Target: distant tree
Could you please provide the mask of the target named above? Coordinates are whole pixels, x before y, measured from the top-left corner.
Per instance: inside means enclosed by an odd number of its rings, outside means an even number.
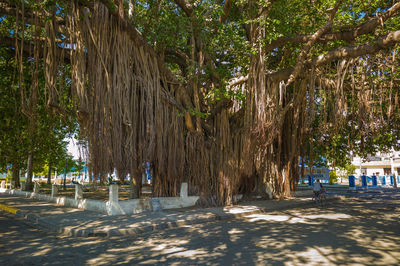
[[[29,104],[23,100],[24,93],[18,86],[16,81],[18,68],[13,50],[0,46],[0,112],[2,115],[0,122],[0,169],[5,169],[6,165],[12,164],[12,179],[18,188],[20,185],[20,178],[21,170],[28,171],[28,190],[31,183],[33,171],[38,172],[47,164],[49,172],[59,160],[62,160],[66,155],[66,143],[64,138],[76,130],[76,122],[67,109],[62,113],[54,113],[46,104],[44,91],[44,73],[39,70],[38,77],[40,92],[36,100],[35,113],[32,117],[28,110]],[[23,77],[25,86],[30,86],[32,74],[31,63],[27,60],[22,60],[22,66],[24,69],[24,73]]]

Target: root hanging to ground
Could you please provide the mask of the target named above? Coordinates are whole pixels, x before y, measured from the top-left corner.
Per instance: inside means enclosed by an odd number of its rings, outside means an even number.
[[[71,97],[76,108],[78,120],[89,147],[90,173],[104,182],[107,176],[116,169],[122,181],[129,174],[136,182],[138,196],[140,192],[141,176],[144,163],[151,163],[153,171],[153,196],[178,196],[182,182],[189,182],[189,195],[201,195],[201,205],[228,205],[234,203],[237,194],[284,198],[292,196],[299,178],[299,157],[305,153],[307,143],[321,142],[330,132],[339,132],[350,123],[352,132],[358,131],[362,137],[385,131],[390,124],[399,119],[399,78],[393,72],[399,65],[396,49],[385,50],[374,56],[339,59],[328,65],[318,65],[306,55],[311,45],[324,31],[318,32],[299,58],[292,76],[266,74],[265,48],[258,40],[265,37],[265,29],[259,26],[251,25],[250,43],[256,52],[250,56],[249,76],[231,82],[227,89],[233,91],[239,91],[246,96],[241,101],[229,99],[233,104],[225,104],[206,118],[202,118],[194,113],[203,111],[200,98],[201,83],[197,77],[190,81],[187,90],[183,83],[177,82],[154,51],[136,31],[128,31],[124,21],[112,14],[109,8],[96,0],[90,8],[80,5],[81,1],[70,1],[65,29],[69,40],[63,43],[64,51],[69,53],[69,63],[71,71]],[[49,105],[58,105],[61,94],[57,85],[57,75],[63,56],[56,41],[58,25],[52,19],[45,26],[46,43],[44,52],[46,84]],[[34,58],[38,58],[40,45],[36,45]],[[192,58],[202,57],[193,51]],[[17,46],[17,58],[22,57]],[[31,90],[34,97],[35,86]],[[387,68],[389,63],[392,74]]]

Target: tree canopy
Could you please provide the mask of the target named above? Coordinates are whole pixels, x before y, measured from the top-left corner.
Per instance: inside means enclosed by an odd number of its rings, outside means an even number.
[[[161,196],[177,195],[182,180],[190,183],[190,193],[200,194],[204,204],[231,204],[235,194],[265,193],[270,190],[276,197],[289,196],[296,186],[299,175],[299,158],[318,152],[338,162],[351,151],[363,154],[396,145],[399,134],[399,60],[400,24],[399,17],[400,3],[396,1],[267,0],[231,1],[152,0],[148,1],[134,0],[14,1],[0,1],[1,22],[9,24],[1,34],[2,45],[14,50],[17,63],[28,57],[45,73],[45,93],[48,106],[60,112],[70,103],[74,106],[83,136],[88,140],[91,171],[103,178],[115,168],[123,179],[128,173],[139,181],[143,162],[152,161],[154,168],[154,194]],[[33,75],[27,98],[38,93],[37,77]],[[18,88],[25,89],[20,66]]]

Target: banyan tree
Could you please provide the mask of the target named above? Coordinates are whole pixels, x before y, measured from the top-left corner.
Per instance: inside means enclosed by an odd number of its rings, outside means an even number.
[[[357,1],[275,0],[224,1],[158,0],[146,1],[118,0],[23,1],[0,1],[1,21],[13,25],[13,29],[1,32],[1,45],[14,49],[17,61],[29,57],[33,66],[43,68],[45,73],[47,105],[57,111],[62,112],[64,102],[60,90],[68,90],[82,132],[89,144],[90,167],[93,175],[103,178],[116,169],[120,178],[129,175],[136,180],[138,194],[140,189],[143,162],[151,162],[153,169],[153,196],[176,196],[182,182],[188,182],[190,194],[200,195],[203,204],[216,205],[231,204],[236,194],[287,197],[295,190],[300,174],[299,159],[307,155],[310,145],[316,142],[322,143],[330,136],[346,132],[350,142],[357,137],[361,146],[374,136],[399,130],[399,80],[400,4],[396,1]],[[31,102],[37,92],[37,83],[33,82],[25,97]],[[60,84],[59,75],[69,75],[66,83]]]

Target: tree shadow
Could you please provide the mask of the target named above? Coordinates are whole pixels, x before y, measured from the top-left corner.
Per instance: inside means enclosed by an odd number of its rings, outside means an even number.
[[[346,202],[337,202],[329,204],[323,208],[299,208],[282,211],[248,215],[241,219],[234,219],[194,225],[187,225],[179,228],[132,236],[101,238],[82,238],[60,237],[18,224],[7,226],[10,222],[10,218],[1,217],[0,222],[1,245],[0,252],[2,261],[8,264],[60,265],[73,264],[79,265],[94,264],[98,265],[111,264],[262,264],[274,265],[323,264],[360,264],[371,265],[382,264],[395,265],[399,263],[400,253],[400,229],[398,225],[400,201],[397,195],[389,198],[381,197],[361,199],[350,199]],[[163,213],[158,219],[172,220],[171,216],[180,214],[172,213]],[[114,224],[105,216],[98,226],[110,225]],[[115,218],[114,223],[126,222],[130,217]],[[146,219],[146,215],[142,213],[139,217]],[[142,221],[151,224],[152,221]]]

